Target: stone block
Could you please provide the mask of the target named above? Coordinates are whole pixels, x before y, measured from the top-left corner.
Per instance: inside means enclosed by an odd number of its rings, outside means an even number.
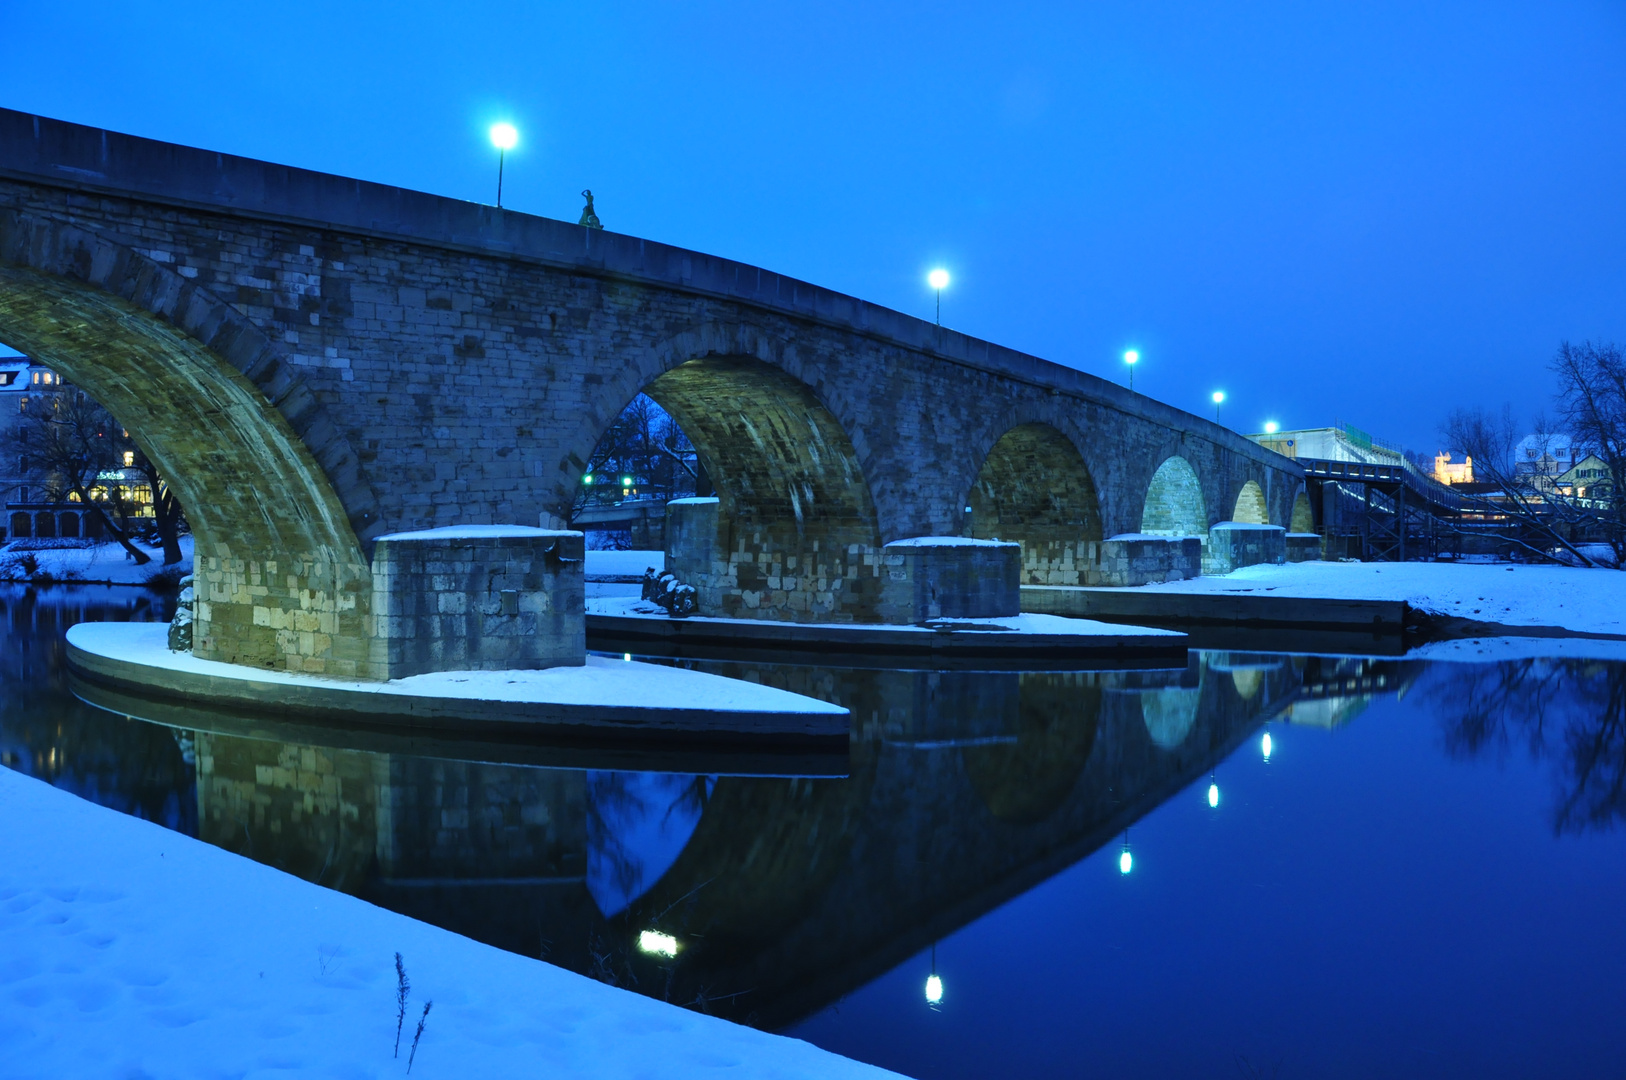
[[[666,568],[687,584],[711,570],[718,531],[720,500],[715,497],[695,497],[669,501],[666,506],[665,537]]]
[[[1224,574],[1245,566],[1261,564],[1280,564],[1286,561],[1286,530],[1279,526],[1233,522],[1221,522],[1212,527],[1203,564],[1203,572],[1209,574]]]
[[[1014,616],[1020,612],[1021,548],[1017,543],[942,536],[898,540],[883,546],[879,614],[883,623],[910,624],[945,618],[986,618]]]
[[[373,632],[371,665],[386,678],[395,679],[433,671],[529,669],[585,664],[584,545],[582,533],[511,526],[477,526],[388,535],[377,540],[373,562]]]
[[[1286,562],[1320,561],[1322,557],[1322,539],[1320,535],[1312,533],[1287,533],[1285,537],[1286,555]]]
[[[1135,586],[1194,578],[1203,572],[1203,546],[1200,538],[1188,536],[1167,536],[1141,533],[1118,535],[1093,545],[1097,553],[1086,584],[1104,586]]]

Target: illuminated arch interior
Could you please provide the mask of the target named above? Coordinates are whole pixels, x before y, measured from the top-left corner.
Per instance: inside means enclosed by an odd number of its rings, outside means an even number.
[[[283,416],[243,374],[196,340],[145,310],[90,285],[0,262],[0,339],[60,372],[110,410],[165,476],[186,511],[195,537],[199,598],[193,650],[200,656],[263,667],[366,674],[370,573],[345,511],[323,471]]]
[[[993,445],[969,494],[971,535],[976,538],[1015,541],[1022,545],[1025,576],[1029,583],[1044,584],[1043,569],[1069,557],[1068,545],[1076,558],[1078,544],[1102,539],[1103,533],[1096,490],[1082,456],[1065,434],[1045,424],[1031,423],[1012,428]]]
[[[1149,486],[1141,523],[1141,532],[1158,535],[1207,537],[1208,518],[1199,480],[1193,467],[1183,457],[1175,456],[1164,461],[1155,473]]]
[[[1249,480],[1242,487],[1235,504],[1232,520],[1243,524],[1270,524],[1267,504],[1262,490],[1257,482]]]

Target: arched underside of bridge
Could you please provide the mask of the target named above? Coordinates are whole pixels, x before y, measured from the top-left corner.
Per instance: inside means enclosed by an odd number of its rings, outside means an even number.
[[[1259,484],[1250,479],[1242,485],[1235,503],[1232,520],[1239,523],[1264,525],[1270,524],[1267,501]]]
[[[679,527],[670,529],[669,550],[678,576],[698,589],[701,613],[798,621],[851,620],[861,622],[878,620],[879,580],[876,555],[881,541],[875,507],[853,444],[837,420],[806,384],[755,358],[709,357],[680,363],[655,379],[643,391],[671,414],[693,444],[717,491],[716,518],[698,539]]]
[[[1315,532],[1313,510],[1306,492],[1300,490],[1295,499],[1291,513],[1289,529],[1291,533],[1307,534]]]
[[[969,494],[972,537],[1016,541],[1022,546],[1024,582],[1047,585],[1049,569],[1087,558],[1083,545],[1103,538],[1097,491],[1081,454],[1064,433],[1044,423],[1026,423],[1007,431],[992,447]]]
[[[1140,530],[1148,534],[1179,536],[1197,536],[1206,538],[1209,527],[1207,513],[1198,476],[1188,461],[1181,456],[1172,456],[1164,461],[1155,472],[1148,489]]]
[[[0,227],[0,339],[49,365],[109,409],[165,476],[182,505],[195,535],[195,655],[272,669],[369,676],[370,571],[341,501],[311,451],[283,415],[244,373],[167,319],[84,280],[100,270],[108,253],[87,248],[68,253],[76,276],[44,272],[23,264],[12,237]]]

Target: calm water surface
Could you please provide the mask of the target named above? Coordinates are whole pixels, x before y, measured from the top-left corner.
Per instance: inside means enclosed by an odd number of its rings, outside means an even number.
[[[415,917],[651,995],[788,1034],[918,1077],[1143,1077],[1626,1076],[1626,666],[1573,660],[1474,665],[1230,653],[1196,653],[1186,668],[1130,672],[950,673],[712,662],[694,665],[841,702],[856,718],[846,778],[671,774],[620,761],[593,770],[460,758],[456,750],[407,740],[367,743],[208,715],[177,728],[107,713],[73,697],[63,663],[62,632],[77,620],[166,618],[165,601],[134,589],[11,589],[0,593],[6,639],[0,658],[0,761],[66,790]],[[635,942],[649,928],[683,943],[675,962],[640,953]],[[937,974],[943,999],[931,1008],[924,987]]]

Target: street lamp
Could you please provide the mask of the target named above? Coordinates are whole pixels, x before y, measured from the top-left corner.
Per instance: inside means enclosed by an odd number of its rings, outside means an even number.
[[[1225,399],[1225,395],[1223,391],[1215,390],[1211,396],[1214,405],[1215,417],[1215,421],[1218,422],[1220,405]]]
[[[931,271],[928,276],[928,283],[936,291],[936,324],[941,327],[941,291],[948,286],[951,277],[946,270],[939,268]]]
[[[1118,862],[1118,866],[1121,875],[1127,875],[1132,871],[1133,863],[1127,829],[1123,837],[1122,848]]]
[[[1268,763],[1270,759],[1273,747],[1273,742],[1271,734],[1268,731],[1263,734],[1261,741],[1261,750],[1264,762]]]
[[[1211,773],[1211,783],[1208,789],[1207,796],[1207,801],[1210,808],[1217,808],[1220,800],[1220,791],[1217,784],[1217,777]]]
[[[1267,421],[1264,426],[1264,432],[1271,435],[1276,434],[1279,430],[1279,424],[1275,421]]]
[[[1129,375],[1129,388],[1133,393],[1133,376],[1134,368],[1140,357],[1138,350],[1130,349],[1123,352],[1123,359],[1128,367]]]
[[[518,134],[516,129],[512,124],[505,122],[499,122],[491,127],[489,134],[492,143],[499,151],[499,177],[497,193],[497,207],[501,208],[503,168],[506,151],[513,148],[517,143]]]

